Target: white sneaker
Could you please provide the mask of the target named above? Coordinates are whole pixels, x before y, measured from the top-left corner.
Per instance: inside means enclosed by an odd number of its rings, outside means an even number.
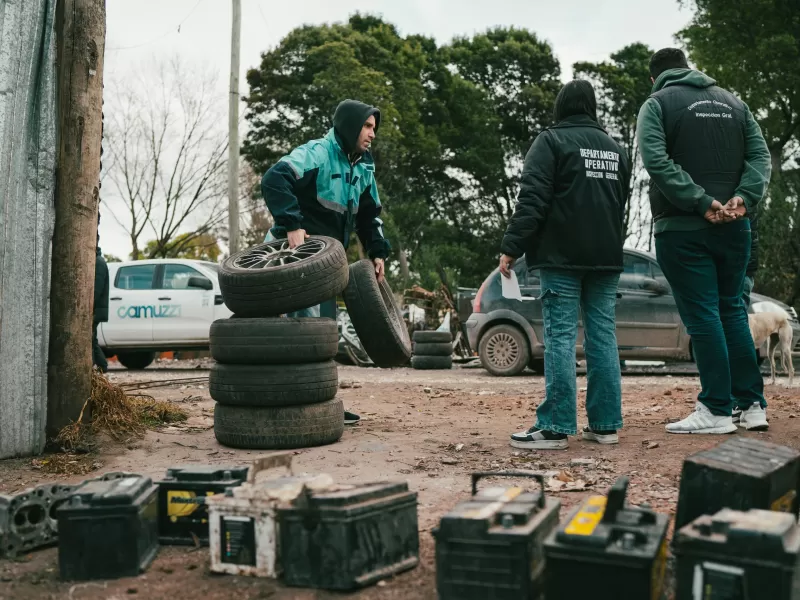
[[[769,425],[766,414],[766,410],[757,403],[754,403],[750,408],[745,411],[742,411],[739,422],[739,426],[744,428],[749,431],[764,431],[768,429]]]
[[[731,416],[719,416],[713,415],[707,407],[698,401],[694,412],[686,418],[678,422],[667,424],[665,428],[668,433],[679,434],[727,434],[735,432],[738,428],[733,424]]]

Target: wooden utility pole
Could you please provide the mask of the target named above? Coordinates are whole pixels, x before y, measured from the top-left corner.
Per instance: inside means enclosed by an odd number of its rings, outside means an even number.
[[[229,97],[229,147],[228,170],[229,218],[229,249],[231,255],[239,249],[239,138],[238,132],[239,120],[239,82],[241,27],[241,0],[232,0],[231,58]]]
[[[51,322],[48,369],[48,401],[47,434],[53,437],[65,426],[79,418],[82,407],[91,394],[91,359],[95,251],[97,239],[101,135],[102,87],[106,27],[105,0],[57,0],[56,18],[57,52],[57,128],[55,222],[52,244],[52,265],[50,307]]]

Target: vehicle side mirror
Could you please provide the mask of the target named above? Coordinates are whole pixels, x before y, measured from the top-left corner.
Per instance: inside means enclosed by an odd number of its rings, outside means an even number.
[[[642,284],[642,288],[647,291],[654,293],[658,295],[663,295],[668,294],[669,290],[666,285],[663,284],[654,279],[650,278],[645,278]]]
[[[213,284],[208,278],[194,276],[189,278],[188,283],[188,288],[193,288],[205,290],[213,290]]]

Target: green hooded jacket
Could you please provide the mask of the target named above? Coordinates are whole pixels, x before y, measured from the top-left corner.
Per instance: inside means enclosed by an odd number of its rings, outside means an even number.
[[[643,163],[653,182],[672,204],[684,211],[693,212],[697,216],[684,216],[668,217],[658,220],[655,225],[655,234],[667,231],[689,231],[713,226],[703,217],[715,199],[708,195],[702,187],[694,183],[690,175],[672,160],[668,153],[661,106],[657,100],[651,97],[644,103],[639,112],[637,124],[637,138]],[[748,214],[755,214],[758,205],[766,193],[771,173],[771,160],[769,151],[758,124],[745,104],[746,116],[745,145],[745,164],[735,195],[743,198]],[[704,88],[716,85],[715,80],[698,71],[690,69],[670,69],[660,74],[653,87],[653,93],[670,86],[682,85]],[[715,198],[724,204],[730,198]]]

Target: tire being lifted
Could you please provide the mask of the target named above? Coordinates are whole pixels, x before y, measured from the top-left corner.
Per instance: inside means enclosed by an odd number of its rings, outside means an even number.
[[[349,282],[343,293],[349,316],[357,334],[365,350],[376,366],[386,368],[406,365],[411,357],[411,341],[400,310],[385,279],[379,283],[376,278],[373,263],[368,260],[362,260],[350,266]]]
[[[335,320],[322,318],[235,318],[217,320],[210,327],[210,344],[212,357],[219,363],[228,364],[249,364],[253,365],[292,364],[328,361],[336,356],[338,349],[338,330]]]
[[[257,449],[291,449],[324,445],[339,441],[344,429],[344,414],[342,401],[336,398],[322,403],[300,406],[266,407],[248,407],[216,405],[214,417],[214,430],[216,438],[223,445],[234,448]]]
[[[263,243],[234,254],[221,264],[219,274],[219,282],[223,298],[228,308],[239,317],[263,317],[276,316],[313,306],[336,297],[348,284],[348,271],[346,253],[341,243],[332,238],[321,236],[312,236],[303,244],[291,250],[286,239],[281,239]]]

